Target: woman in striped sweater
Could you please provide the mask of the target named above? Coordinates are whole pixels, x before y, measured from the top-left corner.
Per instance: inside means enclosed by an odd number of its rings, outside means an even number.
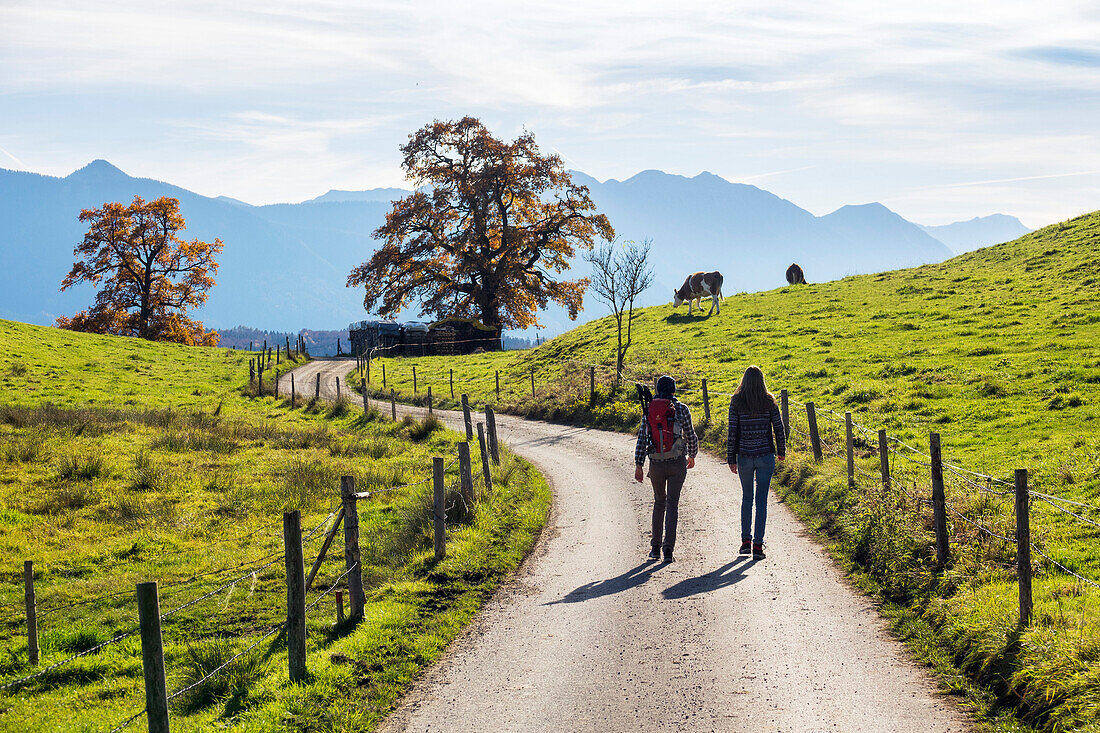
[[[727,446],[727,462],[732,472],[739,476],[743,491],[741,510],[742,543],[739,554],[752,554],[755,559],[764,559],[764,534],[766,522],[768,493],[777,458],[781,461],[785,459],[785,433],[779,408],[774,397],[767,389],[762,370],[755,365],[748,368],[730,401]],[[754,499],[756,506],[754,535],[752,522]]]

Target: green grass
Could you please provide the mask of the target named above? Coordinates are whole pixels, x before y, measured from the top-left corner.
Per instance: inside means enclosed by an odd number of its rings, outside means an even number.
[[[258,647],[172,704],[174,730],[371,730],[412,678],[439,654],[501,580],[516,568],[546,517],[550,490],[534,468],[505,451],[491,497],[480,492],[473,508],[460,503],[454,467],[448,472],[448,557],[437,563],[432,552],[430,483],[383,491],[430,477],[432,455],[453,456],[460,437],[433,420],[384,421],[377,412],[366,415],[346,404],[291,408],[285,399],[249,397],[247,352],[182,347],[67,332],[0,321],[0,676],[0,684],[30,674],[22,613],[22,562],[34,559],[43,667],[136,627],[134,583],[158,579],[162,612],[179,607],[239,576],[239,582],[167,617],[163,628],[169,691],[185,687],[257,641]],[[284,635],[276,629],[285,616],[285,570],[280,556],[282,511],[299,509],[306,529],[319,526],[336,506],[342,475],[355,476],[358,490],[377,493],[358,502],[364,583],[368,598],[364,622],[335,627],[332,595],[308,614],[309,681],[289,685]],[[134,635],[0,695],[0,728],[27,730],[102,730],[144,707],[140,644]],[[343,573],[343,556],[337,539],[307,599],[312,602]],[[306,542],[306,561],[311,564],[321,543],[319,531]]]
[[[882,429],[927,453],[929,432],[941,433],[945,460],[1010,481],[1015,468],[1029,468],[1031,487],[1097,507],[1100,495],[1100,211],[935,265],[725,298],[720,316],[689,316],[666,305],[642,310],[633,326],[636,343],[627,358],[627,377],[650,383],[663,372],[675,375],[707,447],[723,455],[728,398],[749,363],[762,366],[774,393],[785,387],[792,398],[792,427],[807,431],[803,402],[814,401],[820,410],[826,462],[814,466],[802,436],[796,433],[791,458],[777,476],[785,499],[830,543],[837,557],[893,614],[898,632],[941,673],[946,685],[968,695],[985,719],[1006,730],[1022,725],[1050,731],[1088,729],[1100,718],[1100,592],[1067,576],[1036,555],[1035,622],[1021,634],[1015,629],[1015,548],[950,514],[952,563],[945,573],[935,572],[930,512],[913,497],[931,497],[926,467],[894,457],[895,491],[880,491],[874,430]],[[623,430],[636,430],[640,414],[631,390],[614,387],[614,321],[605,317],[564,334],[534,350],[448,358],[386,359],[387,383],[404,400],[416,400],[430,384],[438,405],[450,406],[450,369],[454,372],[455,394],[517,414]],[[1100,532],[1036,500],[1032,506],[1032,538],[1038,547],[1074,571],[1100,582]],[[948,472],[947,499],[961,515],[1007,537],[1014,531],[1012,498],[990,494]],[[844,411],[872,433],[857,435],[858,489],[848,490],[842,453]],[[711,398],[711,421],[703,421],[701,382],[706,377]],[[589,367],[594,365],[599,384],[595,401],[589,398]],[[372,389],[380,391],[381,361],[372,365]],[[418,373],[418,395],[412,395],[412,366]],[[1100,512],[1078,509],[1099,522]],[[502,394],[494,392],[499,371]]]

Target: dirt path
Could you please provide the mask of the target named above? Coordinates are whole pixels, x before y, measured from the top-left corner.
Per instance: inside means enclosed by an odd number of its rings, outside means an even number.
[[[552,480],[556,506],[539,545],[518,576],[497,594],[439,662],[424,675],[382,727],[383,731],[871,731],[964,731],[970,725],[954,703],[935,692],[932,683],[890,636],[870,601],[850,589],[837,569],[784,505],[773,502],[769,508],[768,559],[757,561],[738,556],[740,490],[725,464],[702,454],[683,491],[676,562],[667,566],[646,561],[651,490],[633,482],[633,438],[625,435],[498,416],[500,439],[534,462]],[[326,376],[351,367],[324,361],[309,365]],[[441,416],[457,426],[461,419],[450,412]]]

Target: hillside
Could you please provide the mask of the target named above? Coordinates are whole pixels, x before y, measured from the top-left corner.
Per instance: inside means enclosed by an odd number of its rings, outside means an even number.
[[[182,692],[169,707],[173,730],[367,730],[371,729],[419,671],[437,657],[504,577],[516,568],[546,516],[550,492],[535,469],[506,452],[498,469],[492,497],[476,491],[477,513],[456,508],[458,479],[453,460],[446,475],[448,559],[434,560],[430,518],[432,457],[453,457],[461,437],[432,420],[387,421],[342,402],[329,405],[248,396],[248,352],[159,344],[0,321],[0,702],[0,730],[105,731],[137,714],[135,729],[145,729],[141,646],[135,630],[135,583],[158,580],[169,692]],[[341,476],[354,476],[357,489],[380,494],[356,503],[364,540],[360,568],[367,597],[363,623],[334,625],[333,595],[323,595],[346,576],[342,547],[329,552],[308,595],[307,682],[287,685],[286,584],[282,534],[283,511],[300,509],[308,568],[336,514]],[[42,665],[30,666],[23,602],[23,560],[33,560]]]
[[[196,313],[214,328],[245,324],[263,330],[335,329],[362,316],[362,294],[344,287],[347,272],[367,258],[376,246],[369,233],[383,222],[391,201],[404,190],[332,191],[304,203],[255,206],[224,196],[209,198],[164,182],[129,175],[100,159],[63,178],[0,169],[0,317],[48,325],[59,315],[72,313],[90,304],[92,291],[83,285],[61,294],[57,289],[72,263],[72,250],[85,231],[78,221],[79,210],[114,201],[171,196],[178,198],[188,226],[184,236],[204,239],[221,238],[225,243],[215,287],[206,306]],[[660,303],[691,269],[720,269],[726,273],[726,292],[753,291],[781,284],[782,273],[791,260],[802,262],[811,281],[823,281],[851,273],[875,271],[944,259],[951,251],[916,226],[879,205],[849,207],[820,218],[766,191],[703,173],[691,179],[649,170],[626,180],[600,182],[577,172],[576,176],[591,187],[595,204],[608,214],[621,237],[653,240],[658,279],[646,302]],[[546,313],[544,331],[557,332],[573,326],[559,309]],[[586,265],[580,261],[576,270],[583,275]]]
[[[964,694],[993,719],[1010,710],[1041,730],[1088,730],[1100,700],[1100,602],[1100,329],[1100,217],[1100,211],[934,265],[726,298],[720,315],[691,317],[666,305],[642,310],[635,324],[627,377],[649,383],[664,372],[676,377],[709,449],[724,451],[726,405],[747,364],[761,365],[773,391],[790,390],[793,433],[791,456],[777,475],[782,496],[831,546],[859,584],[880,599],[897,632],[941,675],[942,684]],[[427,386],[446,398],[453,368],[456,392],[496,404],[500,410],[592,425],[634,430],[640,413],[630,389],[612,390],[613,321],[604,317],[521,354],[489,354],[453,359],[386,359],[387,383],[407,399],[422,399]],[[1036,621],[1022,634],[1016,630],[1015,550],[1010,540],[1014,527],[1011,481],[1016,468],[1028,468],[1030,489],[1043,493],[1031,502]],[[952,561],[945,573],[936,572],[930,513],[929,432],[940,433],[945,461],[961,468],[945,473]],[[869,434],[856,431],[857,489],[848,490],[844,464],[843,414],[847,410]],[[895,437],[890,458],[894,487],[884,492],[877,480],[876,429]],[[804,403],[815,401],[827,459],[816,465],[809,454]],[[707,378],[713,420],[703,422],[701,379]],[[594,404],[588,398],[590,365],[595,365],[599,386]],[[412,395],[411,370],[416,366],[419,395]],[[381,364],[374,363],[371,383],[377,389]],[[502,396],[494,397],[496,370],[500,375]]]

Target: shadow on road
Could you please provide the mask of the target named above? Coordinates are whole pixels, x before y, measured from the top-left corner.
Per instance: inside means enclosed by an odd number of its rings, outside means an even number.
[[[717,590],[739,582],[744,576],[745,571],[758,561],[748,556],[744,556],[704,575],[686,579],[662,591],[662,595],[667,599],[680,599],[693,595]]]
[[[547,435],[534,438],[521,439],[511,443],[513,447],[532,446],[551,446],[566,442],[576,436],[591,432],[591,429],[586,427],[573,427],[552,435]]]
[[[562,603],[576,603],[591,599],[615,594],[639,586],[646,582],[655,571],[664,565],[658,561],[651,560],[641,564],[614,578],[587,583],[570,592],[563,598],[542,605],[554,605]]]

